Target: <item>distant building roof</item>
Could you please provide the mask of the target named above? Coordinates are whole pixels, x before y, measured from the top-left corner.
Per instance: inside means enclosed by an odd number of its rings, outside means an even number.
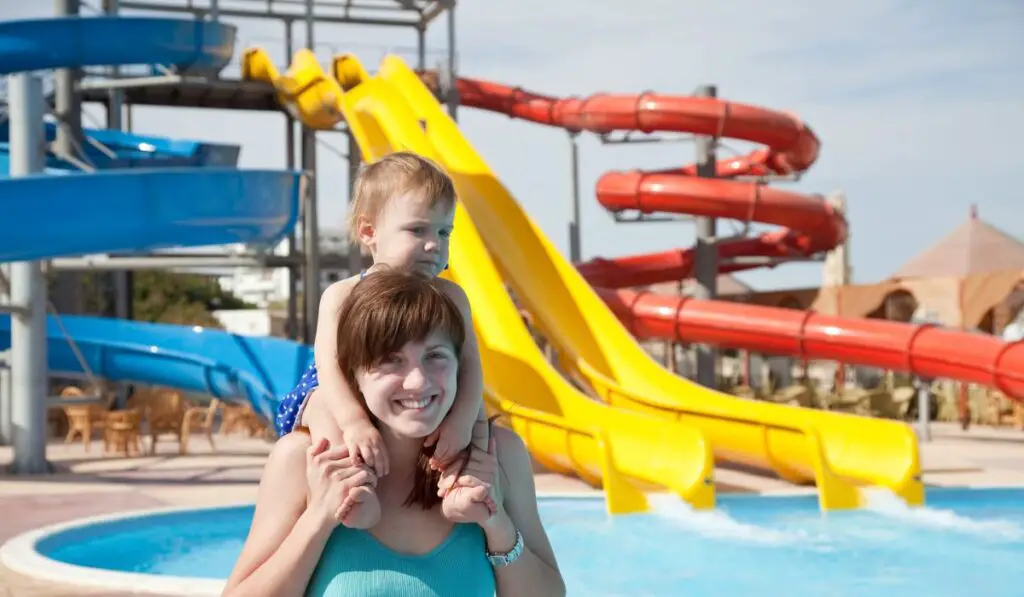
[[[753,288],[741,281],[731,274],[720,274],[717,279],[716,286],[718,296],[740,296],[750,294],[754,292]],[[677,282],[667,282],[649,286],[648,289],[655,293],[665,294],[678,295],[679,286]],[[683,295],[693,295],[696,285],[696,281],[692,278],[684,281],[683,286]]]
[[[893,274],[891,278],[956,277],[964,277],[974,274],[1010,270],[1024,270],[1024,243],[978,218],[976,206],[972,206],[969,218],[949,234],[906,263]]]

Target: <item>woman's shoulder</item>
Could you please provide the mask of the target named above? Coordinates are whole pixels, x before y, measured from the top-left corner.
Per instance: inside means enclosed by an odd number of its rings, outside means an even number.
[[[435,278],[437,287],[440,290],[459,305],[468,305],[468,298],[463,288],[456,283],[445,278],[437,277],[439,278]]]
[[[496,455],[499,464],[508,476],[512,478],[517,477],[525,473],[532,475],[532,465],[525,444],[520,436],[508,428],[494,425],[492,431],[496,446]]]

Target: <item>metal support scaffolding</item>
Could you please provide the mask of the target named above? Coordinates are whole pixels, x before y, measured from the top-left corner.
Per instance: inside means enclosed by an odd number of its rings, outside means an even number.
[[[456,83],[458,79],[456,61],[456,35],[455,2],[451,2],[448,7],[447,16],[447,34],[448,38],[447,59],[447,65],[450,84],[448,88],[447,105],[450,116],[456,122],[459,102],[459,98]]]
[[[285,331],[286,336],[293,341],[299,339],[298,306],[298,290],[301,272],[301,268],[293,262],[287,269],[287,279],[288,289]],[[285,130],[286,168],[291,171],[296,169],[295,147],[295,134],[296,122],[290,113],[285,112]],[[294,54],[294,46],[292,22],[289,20],[284,22],[285,38],[285,52],[288,59]],[[289,232],[287,240],[287,255],[290,259],[294,259],[298,251],[297,236],[294,226]]]
[[[79,157],[76,148],[81,146],[82,137],[81,128],[81,103],[75,91],[77,83],[81,77],[81,71],[77,69],[58,69],[54,71],[55,97],[55,110],[58,121],[57,133],[54,145],[54,151],[65,156]],[[74,17],[79,15],[79,0],[54,0],[54,12],[56,17]]]
[[[570,262],[576,264],[580,262],[581,258],[580,204],[579,153],[577,132],[569,132],[572,187],[568,233]]]
[[[129,269],[136,270],[152,269],[201,268],[226,268],[230,267],[251,268],[284,268],[302,265],[302,256],[284,257],[271,255],[261,256],[240,256],[218,255],[199,256],[184,254],[157,254],[145,256],[111,257],[103,255],[63,258],[57,258],[50,261],[51,268],[55,270],[80,271],[99,270],[113,271]]]
[[[303,127],[302,132],[302,167],[308,178],[305,182],[303,194],[303,232],[305,267],[302,278],[303,282],[304,313],[303,322],[303,341],[311,345],[315,339],[320,293],[319,238],[317,194],[318,177],[316,173],[317,165],[317,142],[315,130]],[[305,33],[307,49],[315,52],[315,22],[313,17],[314,7],[314,0],[305,0]]]
[[[349,193],[348,210],[351,214],[355,191],[355,184],[358,177],[361,165],[361,153],[354,134],[350,130],[347,132],[348,144]],[[364,256],[362,252],[362,246],[350,237],[347,250],[347,272],[349,276],[354,275],[362,270],[364,265]]]
[[[255,19],[277,21],[284,25],[286,54],[290,58],[295,48],[292,25],[297,22],[305,24],[305,47],[315,50],[315,25],[332,24],[399,27],[415,30],[417,47],[416,68],[425,69],[427,65],[426,36],[431,22],[447,13],[447,69],[454,79],[456,66],[454,0],[403,0],[390,5],[376,1],[348,0],[344,3],[309,0],[280,0],[242,1],[194,0],[175,2],[139,0],[103,0],[102,9],[107,13],[171,13],[203,19]],[[103,258],[92,256],[53,260],[54,267],[66,274],[80,270],[127,268],[133,269],[187,267],[288,267],[289,277],[288,319],[285,327],[289,337],[313,342],[320,289],[319,234],[317,228],[316,131],[295,131],[296,122],[286,115],[285,136],[287,168],[301,168],[307,175],[300,226],[288,236],[288,256],[243,257],[182,255],[171,258],[162,255]],[[115,78],[82,80],[79,71],[65,71],[57,77],[57,107],[63,118],[61,142],[54,149],[74,147],[73,138],[65,133],[76,130],[80,139],[80,101],[99,101],[109,106],[108,127],[117,128],[125,124],[131,129],[132,106],[154,105],[231,108],[253,110],[277,109],[272,93],[257,83],[178,75],[124,79]],[[53,0],[59,15],[77,13],[79,0]],[[353,180],[360,164],[360,153],[355,143],[350,141],[349,165]],[[454,118],[459,101],[453,85],[443,100]],[[352,246],[348,258],[348,266],[358,269],[365,265],[357,246]],[[303,293],[301,304],[296,295]]]
[[[18,262],[10,264],[10,302],[19,309],[11,315],[11,425],[14,460],[11,468],[13,474],[37,474],[49,472],[50,466],[46,459],[46,410],[44,398],[47,394],[46,313],[46,286],[40,262]],[[45,161],[44,100],[42,79],[35,73],[21,73],[9,76],[8,101],[10,124],[10,159],[9,174],[12,178],[32,175],[43,171]]]
[[[697,239],[694,264],[695,284],[694,298],[706,300],[715,299],[717,292],[718,262],[718,252],[716,240],[716,219],[709,217],[697,217]],[[697,382],[706,387],[713,388],[717,387],[717,352],[714,346],[698,343],[695,347],[696,354]],[[712,178],[716,177],[716,138],[701,135],[697,140],[697,173],[699,177]],[[698,89],[697,96],[717,97],[717,88],[711,84]]]
[[[302,135],[302,166],[307,175],[303,189],[303,232],[305,267],[302,278],[303,282],[304,312],[304,326],[303,340],[307,343],[312,343],[315,335],[320,292],[319,241],[317,195],[316,156],[316,132],[303,126]]]
[[[10,371],[10,350],[0,351],[0,445],[10,445],[12,441],[11,405],[12,401]],[[10,299],[9,288],[9,264],[0,263],[0,312],[15,309],[9,303]]]
[[[114,316],[119,319],[129,320],[133,318],[133,275],[128,269],[111,272],[111,278],[114,309]],[[119,88],[110,88],[109,93],[109,98],[106,109],[107,128],[113,130],[123,130],[123,120],[124,90]],[[119,10],[119,0],[104,0],[103,6],[105,15],[117,16]],[[116,79],[119,75],[121,70],[117,67],[113,67],[112,71]]]

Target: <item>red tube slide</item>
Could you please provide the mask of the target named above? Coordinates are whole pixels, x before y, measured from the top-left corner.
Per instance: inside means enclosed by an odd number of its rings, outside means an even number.
[[[773,224],[783,227],[757,237],[726,241],[718,244],[721,257],[760,256],[783,257],[808,256],[831,249],[845,240],[847,222],[821,199],[768,187],[761,183],[729,179],[738,176],[800,173],[813,165],[821,145],[812,130],[795,117],[761,108],[712,98],[672,96],[647,93],[636,95],[599,94],[584,98],[558,99],[491,82],[462,78],[456,82],[461,104],[568,130],[601,133],[620,131],[672,131],[741,139],[767,146],[745,156],[723,159],[716,164],[717,179],[697,178],[695,165],[665,171],[607,172],[597,183],[597,200],[609,211],[668,212]],[[1024,401],[1024,345],[978,334],[892,322],[826,316],[810,312],[638,293],[624,288],[686,278],[692,273],[693,249],[613,259],[594,259],[577,267],[621,320],[641,339],[682,339],[810,359],[833,359],[845,363],[908,371],[924,377],[944,377],[994,386],[1013,398]],[[732,264],[722,271],[735,271],[757,266]]]

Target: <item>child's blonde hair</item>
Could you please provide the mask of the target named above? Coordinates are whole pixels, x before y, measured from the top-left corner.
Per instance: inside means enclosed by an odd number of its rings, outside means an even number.
[[[359,244],[359,219],[364,218],[374,223],[384,206],[393,198],[413,193],[419,199],[428,202],[430,207],[440,204],[450,208],[456,201],[455,185],[449,175],[435,162],[425,157],[409,151],[399,151],[387,155],[379,160],[362,166],[354,186],[353,199],[347,220],[349,236]]]

